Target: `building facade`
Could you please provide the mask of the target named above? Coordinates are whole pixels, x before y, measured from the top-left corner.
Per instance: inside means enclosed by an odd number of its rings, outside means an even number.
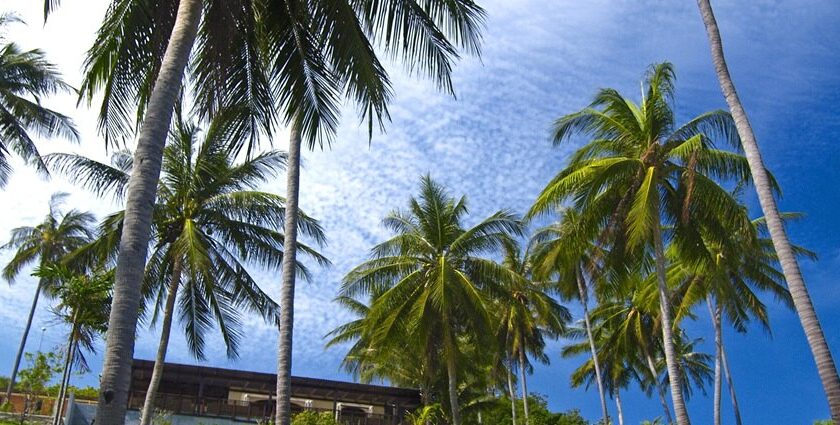
[[[276,385],[276,375],[272,374],[208,367],[166,363],[159,387],[156,403],[156,408],[169,414],[185,417],[207,418],[199,422],[204,424],[236,422],[267,422],[273,418],[276,404],[274,397]],[[303,411],[328,412],[343,425],[395,425],[403,423],[407,414],[420,406],[420,395],[418,390],[299,377],[292,377],[292,414]],[[152,361],[135,359],[133,363],[128,407],[130,411],[139,412],[142,408],[154,365]]]

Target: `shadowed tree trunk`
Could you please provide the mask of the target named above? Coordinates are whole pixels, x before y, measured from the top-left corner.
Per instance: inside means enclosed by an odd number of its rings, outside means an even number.
[[[444,325],[446,329],[444,331],[445,335],[446,353],[446,358],[448,382],[448,389],[452,420],[452,425],[461,425],[461,417],[458,399],[457,384],[456,361],[456,355],[457,351],[449,323],[445,322]]]
[[[655,211],[653,215],[657,221],[653,226],[653,233],[655,257],[662,326],[663,345],[668,373],[668,378],[676,419],[678,425],[690,425],[690,421],[683,397],[681,385],[681,377],[677,362],[673,341],[673,333],[671,315],[670,296],[666,278],[664,249],[659,218],[659,199],[654,202]]]
[[[164,309],[163,321],[161,331],[161,335],[158,349],[149,386],[146,392],[143,408],[141,414],[141,425],[150,425],[153,419],[156,397],[160,381],[162,377],[167,349],[171,331],[171,327],[176,299],[182,271],[182,263],[180,259],[174,259],[171,280]]]
[[[596,347],[592,332],[592,328],[588,308],[588,294],[580,268],[576,268],[576,279],[584,315],[584,322],[594,367],[596,377],[596,381],[599,393],[603,422],[609,423],[609,417],[602,375]]]
[[[140,131],[127,193],[124,224],[117,263],[112,305],[100,384],[100,393],[95,421],[97,425],[124,425],[139,308],[141,299],[141,288],[148,248],[153,209],[161,167],[162,155],[173,112],[183,77],[197,33],[203,7],[202,0],[180,0],[175,21]]]
[[[619,425],[624,425],[623,407],[622,402],[620,396],[620,390],[616,387],[613,392],[616,405],[617,412],[617,416]]]
[[[721,406],[722,384],[722,338],[721,311],[719,306],[716,306],[711,296],[707,296],[707,304],[714,329],[715,355],[714,383],[713,408],[713,421],[714,425],[721,425]]]
[[[742,425],[742,421],[741,417],[740,410],[737,399],[734,385],[728,364],[726,353],[724,346],[721,343],[721,354],[723,369],[726,379],[731,399],[735,420],[736,425]]]
[[[40,279],[33,299],[24,330],[18,350],[15,358],[14,365],[11,372],[8,385],[6,391],[5,402],[10,402],[13,389],[16,377],[25,348],[34,315],[42,288],[44,283],[42,278]]]
[[[656,368],[654,360],[647,345],[641,345],[648,369],[651,375],[655,387],[657,391],[659,400],[663,409],[665,419],[667,424],[672,424],[673,420],[671,415],[670,408],[668,404],[664,389],[658,382],[658,372]]]
[[[54,415],[52,419],[52,425],[61,425],[61,417],[64,406],[64,400],[72,369],[72,364],[74,355],[75,337],[77,328],[76,321],[76,315],[75,312],[72,321],[70,335],[68,339],[68,346],[65,356],[65,360],[63,369],[63,373],[54,407]]]
[[[527,359],[523,347],[520,347],[519,352],[519,357],[520,371],[522,378],[522,388],[521,386],[523,404],[524,412],[524,421],[525,425],[529,425],[529,414],[528,393],[527,384],[526,367],[526,363]]]
[[[710,44],[712,60],[723,94],[735,123],[751,172],[761,208],[765,217],[768,229],[798,315],[814,358],[821,381],[829,403],[832,420],[836,423],[840,423],[840,378],[800,270],[798,263],[787,235],[773,194],[771,181],[763,162],[753,130],[737,93],[725,60],[719,29],[709,0],[697,0]]]
[[[513,366],[513,361],[509,360],[508,362],[509,364],[507,370],[507,378],[508,388],[510,396],[511,406],[512,421],[512,425],[516,425],[516,415],[517,417],[515,402],[515,392],[513,383],[512,378],[512,374],[511,370]]]
[[[300,158],[302,141],[299,122],[297,117],[293,122],[291,128],[288,154],[287,185],[284,238],[284,248],[282,266],[282,280],[279,304],[280,308],[279,338],[276,392],[277,396],[276,425],[289,425],[291,420],[291,376],[293,337],[296,260],[297,224],[299,204],[298,200],[300,181]]]

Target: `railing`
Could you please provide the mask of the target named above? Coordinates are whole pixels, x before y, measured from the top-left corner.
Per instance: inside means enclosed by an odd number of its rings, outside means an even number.
[[[275,401],[263,400],[252,402],[203,397],[201,398],[183,395],[167,394],[162,393],[157,395],[155,406],[157,410],[161,410],[173,414],[195,416],[223,418],[245,422],[268,422],[274,417]],[[328,412],[337,416],[338,422],[342,425],[396,425],[400,422],[392,415],[385,415],[356,412],[337,412],[327,409],[304,408],[305,411]],[[145,393],[132,393],[129,398],[128,409],[141,410],[145,399]],[[293,414],[302,410],[293,411]]]

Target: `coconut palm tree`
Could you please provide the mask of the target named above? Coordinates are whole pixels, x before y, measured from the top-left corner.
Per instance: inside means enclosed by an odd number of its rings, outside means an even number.
[[[178,119],[164,153],[163,174],[159,187],[152,225],[153,244],[145,275],[145,295],[154,305],[153,320],[162,315],[161,337],[154,368],[141,417],[142,425],[151,424],[158,385],[161,379],[177,299],[190,350],[198,358],[205,358],[205,333],[217,324],[230,357],[235,357],[242,334],[240,318],[242,311],[256,312],[273,324],[277,321],[278,307],[260,288],[248,272],[247,265],[276,269],[282,264],[284,235],[272,229],[283,227],[284,213],[283,197],[256,190],[257,186],[275,175],[284,164],[285,155],[277,150],[257,155],[236,164],[229,148],[228,132],[224,121],[213,121],[201,141],[199,128]],[[124,168],[107,165],[74,155],[51,155],[47,160],[73,181],[101,191],[123,192],[132,164],[127,154],[119,153],[114,162]],[[102,223],[98,240],[85,249],[101,257],[111,257],[116,250],[126,215],[125,210],[107,216]],[[302,232],[320,244],[325,239],[318,223],[302,213],[299,223]],[[297,248],[322,264],[327,264],[327,260],[310,247],[300,244]],[[306,277],[309,273],[303,265],[297,263],[296,271]],[[103,179],[107,174],[113,177],[110,182]]]
[[[19,227],[12,230],[10,240],[0,248],[15,250],[14,256],[3,269],[2,275],[10,284],[24,268],[37,261],[40,267],[60,262],[67,254],[91,241],[94,233],[92,229],[95,219],[90,213],[73,210],[62,213],[59,208],[68,194],[57,193],[50,196],[49,211],[43,222],[33,227]],[[5,394],[6,400],[10,398],[39,298],[42,292],[53,297],[56,282],[48,278],[39,278],[24,330]]]
[[[606,404],[606,395],[592,331],[589,308],[589,297],[590,289],[587,283],[587,277],[590,282],[597,280],[599,276],[598,258],[604,255],[596,244],[579,233],[577,223],[580,214],[567,208],[556,223],[540,229],[532,236],[534,273],[538,280],[555,280],[557,293],[564,299],[577,299],[583,308],[583,322],[590,348],[596,382],[601,404],[602,420],[605,424],[610,420]]]
[[[74,271],[65,264],[48,264],[36,269],[34,276],[58,283],[55,289],[56,297],[61,301],[51,310],[58,319],[70,325],[62,379],[60,385],[53,421],[53,425],[60,425],[60,419],[73,368],[77,367],[84,372],[90,370],[83,352],[95,352],[95,342],[107,329],[107,322],[110,305],[110,292],[113,285],[113,270],[94,269],[87,272]]]
[[[590,229],[608,222],[604,233],[614,242],[610,252],[617,258],[635,258],[653,251],[661,309],[663,346],[671,379],[669,383],[678,425],[688,425],[690,421],[683,397],[673,343],[673,324],[666,270],[665,238],[679,239],[684,234],[693,234],[699,226],[712,226],[712,219],[737,220],[738,204],[713,178],[747,180],[749,175],[746,159],[739,154],[714,148],[714,141],[725,141],[737,147],[737,136],[730,116],[721,110],[705,113],[677,128],[672,105],[674,86],[674,69],[668,62],[652,67],[646,79],[641,101],[639,105],[612,89],[601,90],[589,108],[557,119],[554,129],[554,143],[560,143],[576,133],[592,136],[593,140],[574,154],[568,167],[559,173],[540,194],[528,216],[544,213],[571,198],[585,217],[582,221],[583,229]],[[663,229],[663,223],[674,223],[673,228]]]
[[[33,139],[34,136],[49,137],[59,136],[74,141],[78,141],[79,136],[71,119],[40,104],[43,98],[59,93],[71,92],[72,88],[62,80],[54,65],[47,61],[43,52],[37,49],[24,51],[16,44],[5,40],[2,33],[8,24],[21,21],[13,14],[1,14],[0,19],[0,190],[5,186],[12,171],[9,155],[12,151],[41,173],[49,174]]]
[[[179,93],[185,82],[191,82],[199,112],[205,118],[238,105],[243,125],[237,130],[250,151],[261,133],[270,135],[279,120],[290,127],[289,170],[287,174],[286,263],[282,274],[280,335],[278,359],[277,424],[290,424],[290,378],[300,153],[304,140],[310,147],[330,140],[337,126],[340,104],[346,97],[355,102],[372,132],[374,119],[381,126],[388,117],[387,104],[392,94],[389,79],[373,48],[377,45],[394,58],[402,60],[411,72],[430,77],[443,89],[452,92],[450,73],[460,51],[478,54],[483,10],[471,0],[399,1],[322,1],[272,0],[259,2],[218,0],[168,0],[161,2],[126,0],[113,0],[87,59],[82,94],[89,100],[100,90],[105,93],[99,120],[107,141],[120,140],[139,127],[135,166],[126,205],[126,227],[120,249],[109,339],[106,347],[98,422],[122,424],[127,396],[129,370],[144,261],[146,257],[153,204],[166,134]],[[58,4],[59,0],[45,0],[46,15]],[[133,126],[132,116],[139,117]]]
[[[568,310],[553,299],[544,289],[548,286],[532,281],[531,251],[528,246],[524,251],[513,241],[504,244],[502,265],[520,277],[519,279],[503,281],[503,297],[497,300],[495,310],[499,318],[499,340],[507,353],[508,363],[511,367],[518,362],[525,424],[529,424],[529,412],[527,382],[528,371],[531,367],[528,355],[544,364],[549,363],[549,359],[545,352],[546,338],[555,339],[565,333],[567,323],[571,321],[571,316]],[[515,400],[513,392],[510,399]]]
[[[746,155],[762,211],[767,221],[767,226],[798,315],[813,355],[822,384],[828,400],[833,421],[840,422],[840,378],[797,261],[795,250],[789,239],[773,193],[773,181],[766,168],[754,133],[745,110],[740,100],[726,62],[719,29],[709,0],[697,0],[710,44],[712,60],[725,100],[734,119],[736,128]]]
[[[478,255],[500,249],[515,235],[521,234],[521,225],[513,214],[505,210],[496,212],[473,227],[465,227],[463,221],[467,212],[466,198],[452,198],[442,186],[426,176],[422,179],[419,198],[412,197],[407,211],[394,211],[382,222],[397,234],[372,249],[371,259],[351,270],[345,278],[339,295],[353,297],[364,294],[381,293],[371,306],[367,318],[371,331],[369,335],[380,347],[390,342],[404,351],[407,346],[424,353],[438,354],[430,349],[440,344],[441,359],[445,364],[450,412],[453,424],[461,425],[458,392],[459,339],[476,340],[477,346],[494,347],[491,316],[488,310],[492,296],[503,294],[502,281],[522,281],[521,277],[499,264]],[[405,332],[410,339],[396,338]]]

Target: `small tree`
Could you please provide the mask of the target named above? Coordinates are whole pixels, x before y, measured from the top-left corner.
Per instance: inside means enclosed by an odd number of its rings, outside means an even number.
[[[22,425],[26,418],[38,401],[37,396],[45,394],[47,384],[51,381],[55,374],[61,371],[60,357],[54,353],[48,353],[38,352],[36,353],[25,353],[26,362],[31,366],[19,372],[19,386],[24,392],[25,396],[25,400],[20,419]]]

